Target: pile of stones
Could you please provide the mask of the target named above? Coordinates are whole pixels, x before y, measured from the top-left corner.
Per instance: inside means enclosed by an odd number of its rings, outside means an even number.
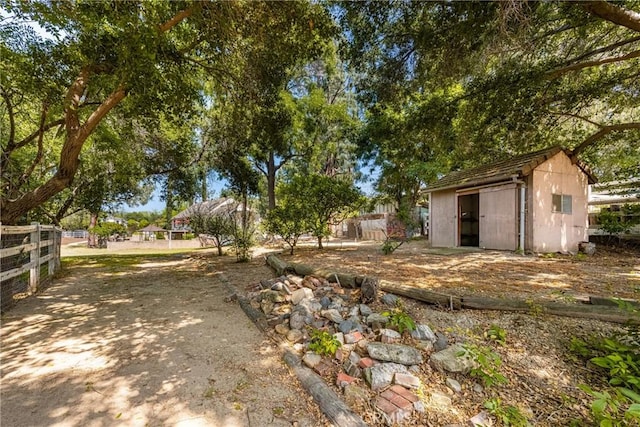
[[[258,284],[248,287],[247,294],[253,307],[262,311],[277,335],[288,342],[301,355],[303,363],[325,378],[335,379],[336,386],[342,391],[346,403],[355,408],[373,406],[388,424],[398,423],[408,419],[413,413],[425,411],[425,401],[417,395],[422,383],[417,375],[424,363],[441,372],[468,373],[474,364],[468,357],[459,357],[463,350],[460,344],[449,345],[447,338],[439,333],[434,333],[428,325],[418,324],[409,337],[401,334],[389,325],[390,316],[381,314],[397,306],[398,297],[387,293],[380,298],[380,303],[364,304],[360,289],[348,289],[322,278],[310,276],[285,275],[274,279],[263,280]],[[328,331],[341,344],[333,357],[320,356],[308,348],[312,330]],[[446,385],[455,393],[460,393],[462,387],[454,378],[447,378]],[[429,402],[437,404],[450,399],[446,394],[429,396]],[[374,311],[373,306],[382,308],[381,312]]]

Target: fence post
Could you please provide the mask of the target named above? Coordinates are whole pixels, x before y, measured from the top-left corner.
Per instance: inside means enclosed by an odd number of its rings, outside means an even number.
[[[36,292],[38,287],[40,272],[39,274],[40,264],[40,224],[36,222],[32,222],[31,225],[35,226],[35,230],[31,232],[30,239],[30,243],[36,243],[35,248],[30,251],[30,262],[33,263],[32,267],[30,271],[29,291],[32,293]]]
[[[61,265],[61,247],[62,233],[62,229],[57,230],[54,226],[54,232],[57,237],[56,240],[55,253],[56,265],[55,263],[56,270],[60,269]]]
[[[49,240],[50,242],[47,248],[47,255],[53,255],[49,258],[48,265],[48,275],[49,279],[55,272],[56,268],[56,262],[57,250],[56,252],[57,244],[57,232],[54,224],[49,232]]]

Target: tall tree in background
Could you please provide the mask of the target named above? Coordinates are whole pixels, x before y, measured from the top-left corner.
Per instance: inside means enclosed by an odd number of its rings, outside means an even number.
[[[77,2],[29,3],[10,3],[5,10],[12,16],[3,19],[0,48],[2,58],[0,89],[2,104],[2,198],[0,202],[0,220],[6,224],[15,223],[27,213],[71,185],[79,169],[81,152],[89,136],[93,134],[107,115],[117,107],[129,117],[144,116],[149,119],[163,114],[166,119],[187,117],[201,98],[202,79],[200,73],[206,70],[208,77],[229,86],[245,77],[263,77],[262,82],[293,64],[283,61],[282,55],[290,55],[297,44],[290,37],[306,38],[306,44],[297,53],[310,51],[321,42],[316,29],[330,22],[321,6],[300,2],[275,5],[269,2]],[[44,181],[28,188],[22,185],[25,180],[13,178],[23,173],[25,164],[39,164],[44,140],[57,129],[60,133],[55,149],[58,158],[54,172]],[[237,53],[251,51],[251,47],[261,45],[265,38],[273,41],[263,53],[275,68],[264,70],[264,76],[233,75]],[[51,38],[42,38],[27,24],[33,20],[51,34]],[[271,31],[280,27],[277,41]]]
[[[419,137],[429,148],[433,172],[468,166],[500,157],[560,143],[589,159],[595,166],[602,165],[605,153],[625,153],[624,158],[638,158],[638,91],[640,3],[634,1],[616,4],[601,1],[580,3],[507,1],[503,2],[413,2],[395,3],[365,2],[337,4],[341,21],[350,31],[350,60],[364,73],[359,85],[361,99],[368,107],[368,131],[363,139],[369,152],[382,155],[381,162],[390,160],[396,169],[402,166],[385,155],[386,140],[396,138],[401,145],[414,144]],[[631,170],[617,167],[618,176],[638,173],[637,165]],[[422,174],[424,180],[434,180],[438,173]],[[388,118],[401,117],[402,128]]]

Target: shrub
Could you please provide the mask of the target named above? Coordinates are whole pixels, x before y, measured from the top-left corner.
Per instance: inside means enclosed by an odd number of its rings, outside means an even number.
[[[404,331],[412,331],[416,329],[415,321],[413,319],[409,314],[404,311],[400,306],[390,311],[385,311],[381,313],[384,316],[389,318],[390,325],[397,329],[400,334],[404,333]]]
[[[309,349],[315,352],[320,355],[328,355],[333,356],[336,352],[339,347],[341,347],[341,343],[333,335],[326,331],[322,331],[317,329],[312,331],[309,345]]]
[[[500,356],[489,347],[479,346],[472,344],[464,344],[464,350],[457,356],[466,356],[471,358],[475,365],[470,372],[471,376],[475,377],[480,379],[486,387],[490,387],[494,385],[506,384],[508,381],[505,376],[500,373],[499,369],[502,363]]]

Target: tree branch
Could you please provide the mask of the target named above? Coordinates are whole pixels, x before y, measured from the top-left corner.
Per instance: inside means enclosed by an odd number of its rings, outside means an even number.
[[[195,5],[190,7],[179,12],[175,15],[169,20],[159,26],[160,31],[164,33],[170,30],[185,19],[193,14]]]
[[[62,118],[46,124],[42,128],[38,129],[31,134],[21,140],[14,145],[13,150],[18,149],[24,146],[39,136],[41,132],[45,132],[57,126],[63,125],[66,119]]]
[[[578,71],[582,69],[587,68],[603,65],[611,63],[625,61],[631,59],[640,57],[640,50],[637,50],[621,56],[615,57],[611,57],[598,60],[588,61],[583,62],[574,64],[551,71],[546,74],[546,79],[555,79],[563,75],[573,71]]]
[[[599,128],[603,128],[606,126],[602,124],[591,120],[585,117],[575,114],[566,112],[548,111],[550,110],[546,111],[550,114],[560,116],[575,118],[586,122],[595,126]]]
[[[39,128],[40,130],[38,138],[38,150],[36,155],[34,159],[29,168],[27,168],[18,181],[17,188],[18,190],[26,182],[42,159],[43,155],[43,147],[44,129],[43,131],[44,124],[48,110],[48,105],[45,101],[42,108],[41,117]]]
[[[5,102],[7,107],[7,111],[9,118],[9,136],[7,144],[6,152],[11,153],[9,147],[13,146],[15,138],[15,119],[13,109],[13,107],[10,96],[3,86],[0,89],[1,95]]]
[[[637,32],[640,32],[640,13],[621,7],[605,1],[591,1],[580,5],[591,14],[620,26],[623,26]]]
[[[596,49],[586,52],[568,61],[567,60],[567,64],[576,63],[574,62],[580,61],[588,57],[610,51],[615,49],[635,42],[640,41],[640,35],[632,38],[624,40]]]
[[[572,150],[572,160],[576,161],[575,160],[579,154],[580,154],[587,148],[603,138],[607,135],[613,132],[618,132],[635,129],[640,129],[640,122],[631,122],[629,123],[624,123],[604,126],[597,132],[593,134],[583,141],[577,147]]]

